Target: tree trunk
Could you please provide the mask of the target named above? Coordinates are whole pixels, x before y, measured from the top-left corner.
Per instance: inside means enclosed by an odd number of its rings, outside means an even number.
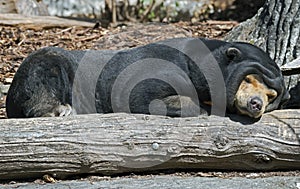
[[[229,41],[236,41],[236,40],[249,42],[254,44],[260,47],[264,50],[270,54],[271,58],[273,58],[278,65],[281,66],[295,59],[300,56],[300,39],[299,35],[300,31],[300,0],[267,0],[265,4],[252,19],[247,20],[231,31],[225,39]],[[285,77],[288,88],[290,88],[296,85],[300,78],[300,75],[296,75],[292,76]]]
[[[273,170],[300,170],[300,111],[294,110],[286,110],[284,111],[276,111],[264,115],[260,121],[253,123],[246,117],[230,118],[237,121],[233,121],[228,118],[213,116],[206,116],[186,118],[170,118],[162,116],[117,114],[80,115],[71,117],[49,118],[15,119],[8,119],[0,120],[0,179],[15,179],[40,178],[45,174],[56,175],[59,179],[70,175],[91,174],[111,175],[122,173],[155,171],[188,169],[209,170],[241,170],[245,171],[256,170],[262,171]]]
[[[116,22],[116,13],[115,0],[105,0],[105,9],[104,18],[109,20],[110,21],[115,24]]]

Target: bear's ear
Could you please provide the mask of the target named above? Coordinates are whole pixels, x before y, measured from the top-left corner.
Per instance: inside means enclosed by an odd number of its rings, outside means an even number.
[[[233,60],[236,56],[237,57],[241,55],[241,52],[238,48],[234,47],[230,47],[226,50],[226,54],[229,60]]]

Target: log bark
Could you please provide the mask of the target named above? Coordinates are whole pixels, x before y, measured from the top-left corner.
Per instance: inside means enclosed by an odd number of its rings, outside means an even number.
[[[300,0],[267,0],[266,3],[258,12],[253,18],[246,21],[242,23],[237,27],[230,32],[225,39],[229,41],[244,41],[252,43],[260,47],[264,50],[270,54],[271,58],[273,58],[278,65],[281,66],[299,57],[300,57]],[[299,80],[300,82],[300,75],[295,75],[286,77],[285,78],[286,83],[289,89],[296,85]]]
[[[121,173],[159,171],[172,169],[177,170],[183,169],[216,170],[240,170],[247,171],[254,170],[258,171],[277,170],[295,170],[300,169],[300,110],[281,110],[266,114],[258,121],[254,123],[244,117],[237,117],[225,118],[214,116],[204,116],[189,118],[170,118],[162,116],[124,114],[126,113],[110,114],[81,115],[59,118],[5,119],[0,121],[0,179],[15,179],[40,178],[45,174],[53,175],[58,178],[83,174],[91,174],[112,175]]]
[[[0,14],[0,25],[16,26],[26,28],[33,29],[40,28],[58,28],[56,27],[62,28],[74,26],[91,27],[95,26],[94,25],[93,23],[86,22],[67,19],[65,19],[53,16],[28,16],[17,14]]]

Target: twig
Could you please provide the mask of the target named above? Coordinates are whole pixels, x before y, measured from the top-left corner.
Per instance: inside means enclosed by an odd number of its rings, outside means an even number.
[[[18,44],[18,46],[22,46],[21,45],[26,39],[26,38],[25,34],[21,33],[21,34],[23,38]]]
[[[141,21],[144,22],[146,18],[149,14],[153,8],[155,4],[155,0],[152,0],[151,4],[149,6],[144,12],[142,16]]]
[[[127,38],[129,38],[129,39],[142,45],[144,44],[144,43],[136,39],[135,39],[132,37],[128,35]]]
[[[112,22],[113,24],[117,23],[117,15],[116,10],[117,12],[116,7],[116,0],[112,0],[111,4],[112,2]]]
[[[73,26],[68,28],[67,28],[60,31],[55,34],[60,34],[71,30],[76,27]]]
[[[129,0],[125,0],[124,3],[126,4],[124,4],[125,18],[131,22],[136,22],[137,20],[136,19],[131,17],[129,14],[129,9],[128,11],[129,4]]]
[[[99,38],[99,36],[98,35],[94,35],[94,36],[87,37],[82,39],[79,40],[81,41],[90,41],[94,39]]]

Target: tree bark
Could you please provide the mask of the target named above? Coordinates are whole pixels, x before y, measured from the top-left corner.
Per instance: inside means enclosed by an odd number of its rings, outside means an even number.
[[[53,118],[9,119],[0,120],[0,179],[15,179],[40,178],[45,174],[54,175],[58,178],[64,178],[71,175],[90,174],[112,175],[121,173],[140,172],[187,169],[212,170],[241,170],[245,171],[256,170],[264,171],[271,170],[296,170],[300,168],[300,111],[294,110],[281,110],[266,114],[258,121],[254,123],[244,117],[225,118],[214,116],[204,116],[189,118],[170,118],[162,116],[119,114],[110,114],[80,115],[72,117]]]
[[[271,58],[273,58],[278,65],[281,66],[299,57],[300,57],[300,39],[299,35],[300,31],[300,0],[267,0],[265,4],[252,19],[247,20],[231,31],[225,39],[229,41],[236,41],[236,40],[249,42],[254,44],[260,47],[264,50],[270,54]],[[300,75],[295,75],[293,76],[289,76],[285,78],[288,88],[294,87],[300,79]]]

